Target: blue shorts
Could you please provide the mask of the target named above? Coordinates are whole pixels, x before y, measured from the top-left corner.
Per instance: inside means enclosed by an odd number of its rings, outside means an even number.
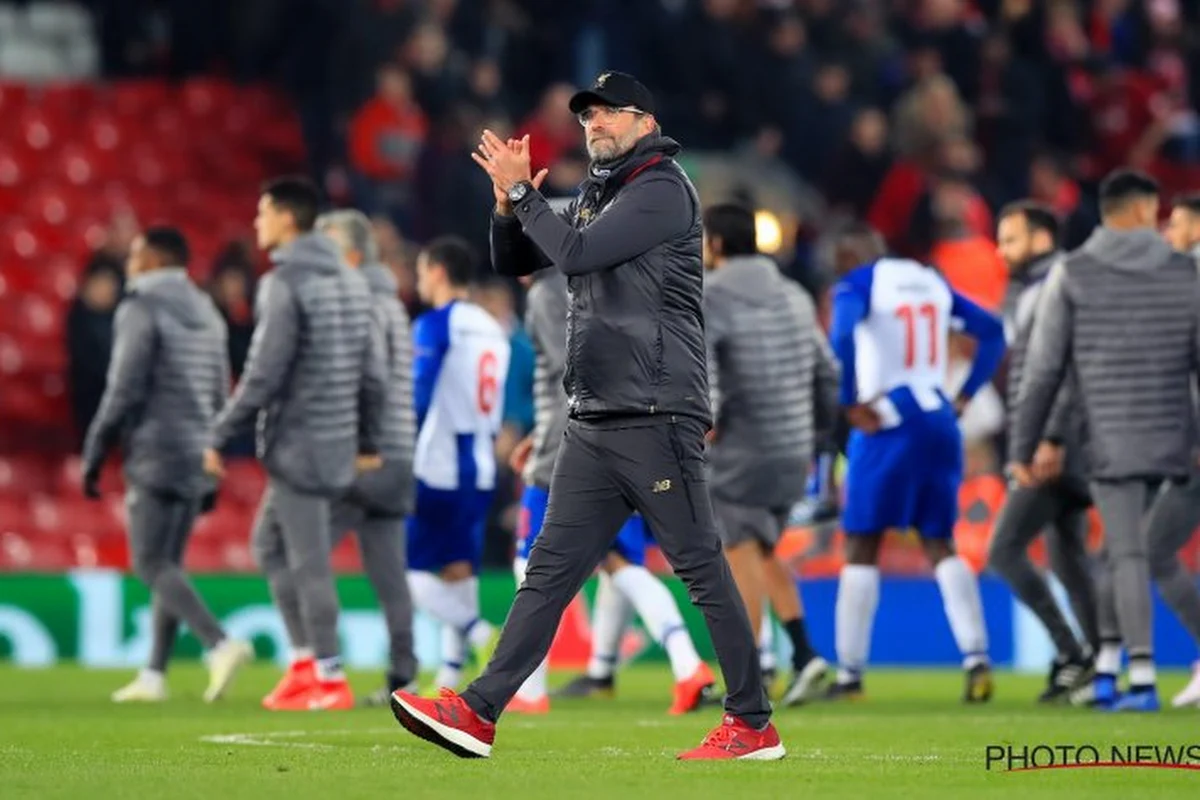
[[[517,534],[517,557],[527,559],[542,528],[548,503],[548,490],[539,487],[527,486],[523,491]],[[647,529],[640,515],[635,514],[630,517],[619,531],[611,549],[631,564],[639,566],[644,565],[647,540]]]
[[[947,406],[939,411],[919,414],[896,427],[873,434],[853,430],[848,441],[844,510],[842,526],[846,535],[869,535],[882,533],[890,529],[915,530],[926,539],[952,539],[958,512],[958,494],[963,472],[963,444],[953,408]]]
[[[407,550],[408,568],[412,570],[437,572],[453,562],[470,562],[478,572],[481,564],[486,522],[493,495],[493,490],[478,490],[473,487],[454,490],[434,489],[417,480],[414,513],[407,519]]]

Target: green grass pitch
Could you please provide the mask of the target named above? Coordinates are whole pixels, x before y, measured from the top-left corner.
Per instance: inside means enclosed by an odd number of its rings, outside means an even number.
[[[37,671],[0,670],[0,798],[178,798],[233,799],[482,798],[642,798],[671,799],[904,798],[1155,798],[1200,796],[1200,772],[1156,769],[1100,769],[1007,773],[985,769],[985,747],[997,744],[1200,745],[1200,710],[1166,711],[1157,715],[1116,716],[1069,708],[1036,708],[1030,700],[1042,686],[1039,679],[999,674],[995,702],[980,708],[960,704],[961,678],[956,672],[879,671],[868,674],[869,699],[844,705],[815,705],[781,711],[775,718],[790,754],[778,763],[677,763],[674,754],[696,744],[720,716],[712,708],[680,719],[666,716],[671,680],[665,667],[636,667],[619,675],[617,700],[558,701],[549,717],[508,716],[502,721],[491,760],[462,761],[411,736],[397,725],[388,709],[332,713],[268,713],[256,705],[279,673],[271,666],[256,666],[240,676],[229,697],[211,708],[199,700],[205,676],[196,665],[178,665],[170,676],[171,700],[156,706],[114,706],[107,696],[131,674],[62,667]],[[1163,680],[1164,700],[1180,687],[1184,676],[1172,673]],[[357,689],[374,689],[377,675],[352,675]]]

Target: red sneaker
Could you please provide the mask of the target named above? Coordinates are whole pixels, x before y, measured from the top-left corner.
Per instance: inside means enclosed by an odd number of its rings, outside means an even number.
[[[269,710],[283,710],[278,707],[285,701],[289,701],[296,696],[308,693],[317,683],[314,659],[302,659],[291,663],[283,677],[269,694],[262,700],[262,706]]]
[[[284,711],[316,711],[353,709],[355,705],[353,693],[346,679],[329,681],[316,681],[305,691],[297,693],[276,702],[271,710]]]
[[[495,724],[482,719],[457,693],[449,689],[440,689],[439,699],[429,699],[404,691],[396,691],[391,696],[391,705],[395,718],[408,731],[463,758],[485,758],[490,756],[495,734]]]
[[[752,760],[779,760],[787,754],[774,725],[769,723],[763,730],[756,730],[738,718],[725,714],[722,724],[708,734],[699,747],[679,755],[678,760],[724,760],[729,759]]]
[[[699,666],[692,676],[675,684],[674,692],[674,702],[667,712],[672,715],[681,715],[696,710],[699,706],[706,690],[715,685],[715,678],[711,670],[705,662],[701,662]]]

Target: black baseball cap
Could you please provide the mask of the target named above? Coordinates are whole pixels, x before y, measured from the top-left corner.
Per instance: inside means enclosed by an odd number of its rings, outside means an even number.
[[[648,89],[634,77],[626,73],[611,71],[600,74],[591,88],[576,93],[569,102],[570,111],[577,114],[590,106],[599,105],[618,107],[633,107],[649,114],[655,114],[654,98]]]

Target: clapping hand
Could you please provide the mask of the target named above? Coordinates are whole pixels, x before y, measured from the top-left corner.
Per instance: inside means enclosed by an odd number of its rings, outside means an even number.
[[[489,130],[484,130],[478,150],[472,153],[472,159],[484,169],[492,180],[495,199],[501,213],[508,214],[512,212],[507,193],[514,185],[523,181],[530,181],[535,189],[539,189],[548,173],[548,169],[543,169],[531,177],[531,162],[528,134],[519,140],[509,139],[506,143]]]

